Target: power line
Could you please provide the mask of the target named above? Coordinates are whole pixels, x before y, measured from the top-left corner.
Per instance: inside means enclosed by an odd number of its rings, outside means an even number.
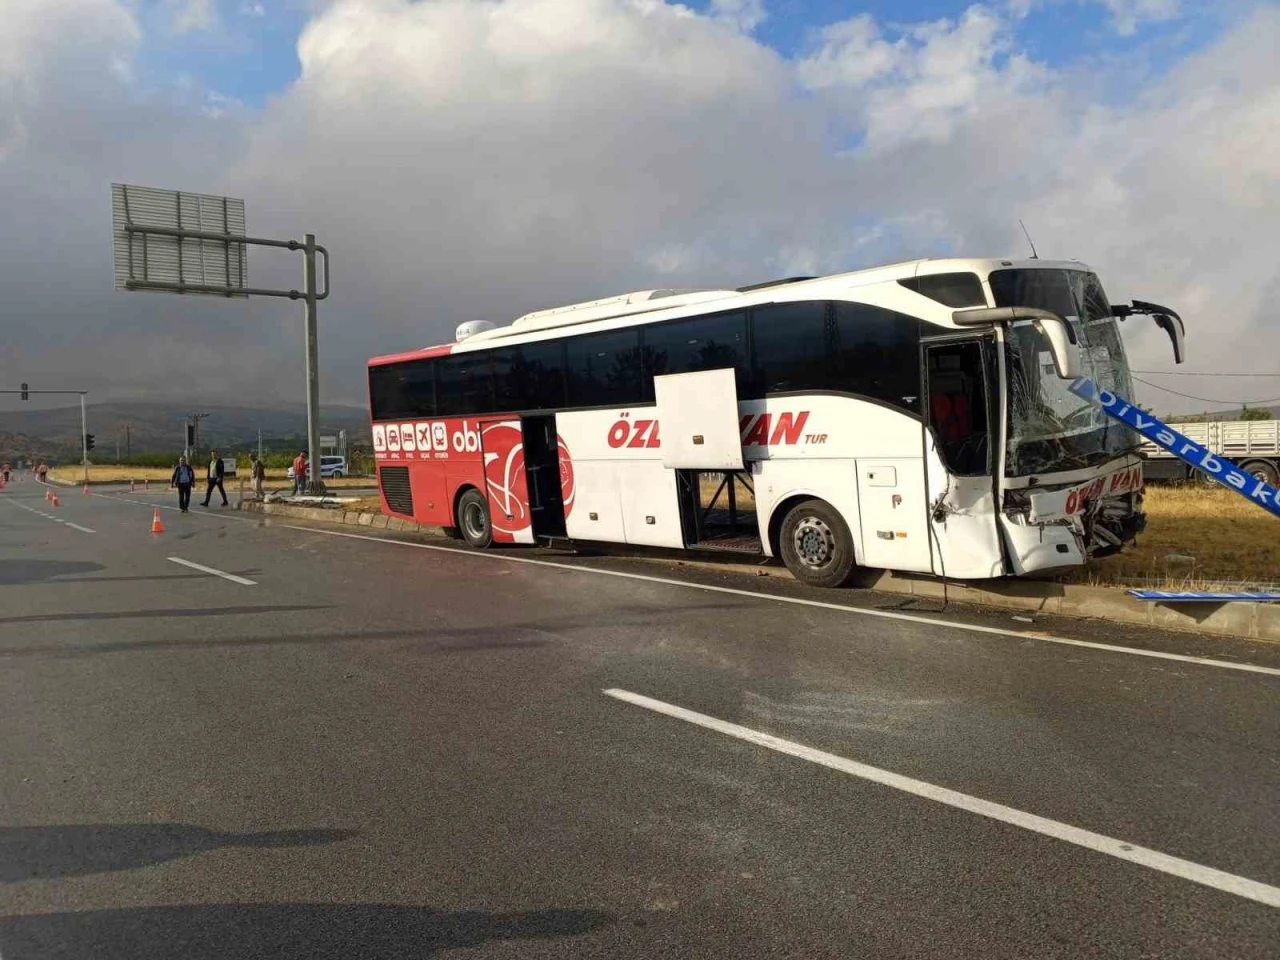
[[[1152,375],[1171,376],[1204,377],[1243,377],[1247,378],[1270,377],[1280,377],[1280,373],[1247,373],[1225,372],[1200,372],[1166,371],[1131,370],[1131,373],[1136,373]]]
[[[1205,398],[1187,394],[1164,387],[1138,377],[1134,376],[1133,379],[1159,390],[1181,397],[1209,403],[1237,406],[1264,406],[1280,402],[1280,397],[1261,400],[1236,400]]]

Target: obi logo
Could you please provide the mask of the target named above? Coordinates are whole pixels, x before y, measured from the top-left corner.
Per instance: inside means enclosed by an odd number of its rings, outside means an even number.
[[[459,453],[475,453],[480,451],[481,445],[481,438],[478,430],[471,428],[468,422],[464,420],[460,429],[454,431],[451,438],[452,449]]]
[[[566,518],[571,514],[575,498],[575,480],[572,459],[568,448],[563,438],[557,435],[557,440],[561,493],[564,514]]]

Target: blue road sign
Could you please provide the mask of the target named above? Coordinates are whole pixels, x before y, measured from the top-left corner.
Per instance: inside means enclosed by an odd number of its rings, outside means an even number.
[[[1141,410],[1124,398],[1101,388],[1091,378],[1078,378],[1068,388],[1075,394],[1100,406],[1105,412],[1188,464],[1276,516],[1280,517],[1280,490],[1252,476],[1228,459],[1214,454],[1167,425],[1151,414]]]
[[[1141,600],[1176,602],[1243,601],[1280,602],[1280,592],[1175,591],[1136,589],[1127,591],[1129,595]]]

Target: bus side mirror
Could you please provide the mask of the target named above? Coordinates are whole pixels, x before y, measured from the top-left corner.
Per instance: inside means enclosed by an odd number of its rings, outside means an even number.
[[[1141,314],[1150,315],[1159,328],[1165,331],[1172,343],[1176,364],[1183,364],[1185,356],[1185,326],[1180,316],[1170,308],[1146,301],[1135,300],[1129,305],[1113,305],[1112,314],[1122,321],[1130,316]]]
[[[1082,367],[1079,356],[1075,330],[1067,320],[1053,312],[1036,308],[1024,307],[1001,307],[958,310],[952,313],[953,322],[960,326],[983,326],[1030,319],[1047,340],[1057,375],[1060,379],[1074,380],[1083,375]]]

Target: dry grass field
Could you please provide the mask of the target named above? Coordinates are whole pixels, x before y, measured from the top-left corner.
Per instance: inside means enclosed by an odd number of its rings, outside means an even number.
[[[1157,589],[1211,589],[1217,586],[1269,586],[1280,583],[1280,520],[1226,488],[1187,483],[1146,487],[1145,499],[1149,525],[1136,544],[1117,555],[1097,560],[1073,579],[1099,584],[1145,585]]]

